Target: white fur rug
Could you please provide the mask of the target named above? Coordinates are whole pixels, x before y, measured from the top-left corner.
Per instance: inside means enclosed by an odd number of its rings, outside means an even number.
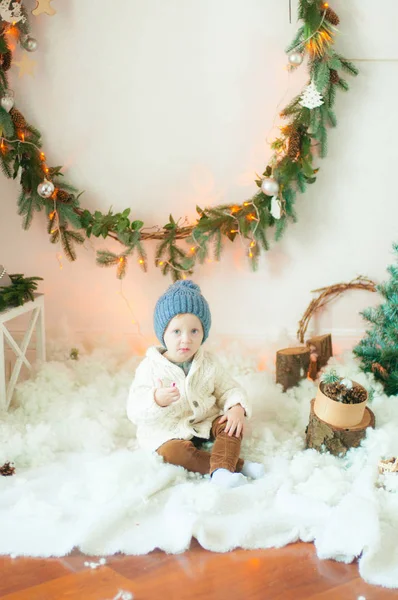
[[[358,557],[360,574],[368,583],[398,588],[398,475],[378,476],[378,459],[398,455],[398,397],[384,397],[378,385],[372,407],[376,415],[377,429],[369,431],[362,447],[351,451],[342,459],[304,449],[304,431],[308,421],[309,403],[315,392],[315,384],[304,380],[300,387],[283,394],[266,372],[257,373],[241,361],[225,355],[224,360],[249,392],[255,407],[253,418],[242,449],[242,456],[265,463],[266,471],[264,479],[233,490],[220,490],[205,478],[189,474],[182,468],[163,464],[159,458],[136,449],[133,426],[125,416],[125,400],[138,358],[123,362],[104,352],[98,351],[77,361],[66,360],[46,363],[34,379],[20,385],[14,407],[8,414],[0,414],[0,464],[12,460],[17,470],[16,477],[0,477],[0,554],[43,556],[64,556],[76,546],[87,554],[108,555],[119,551],[129,554],[144,554],[157,547],[169,553],[182,552],[189,546],[192,535],[207,549],[224,553],[238,546],[249,549],[279,547],[300,539],[307,542],[314,541],[319,557],[349,562]],[[369,386],[369,382],[350,357],[346,357],[342,372]]]

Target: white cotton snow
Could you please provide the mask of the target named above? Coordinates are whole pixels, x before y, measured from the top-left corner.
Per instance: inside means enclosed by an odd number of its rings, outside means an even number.
[[[187,473],[183,468],[164,464],[158,456],[136,448],[134,427],[125,416],[125,402],[134,371],[140,359],[121,360],[109,351],[98,351],[77,361],[65,360],[45,363],[33,379],[20,385],[12,409],[0,416],[0,464],[11,460],[16,466],[16,476],[0,478],[0,517],[2,524],[0,553],[13,555],[54,556],[67,554],[76,546],[89,555],[110,555],[117,552],[144,554],[158,547],[173,554],[188,549],[192,535],[208,550],[224,552],[236,547],[251,548],[279,547],[297,540],[314,541],[318,556],[348,562],[358,557],[361,576],[369,583],[398,588],[398,474],[379,475],[377,467],[379,459],[398,455],[398,398],[383,395],[381,387],[359,371],[356,362],[348,355],[338,367],[339,373],[369,387],[370,381],[376,390],[372,406],[376,416],[377,429],[369,431],[360,448],[352,449],[343,459],[305,449],[305,430],[308,420],[310,402],[316,391],[316,384],[306,379],[285,394],[273,381],[272,374],[256,371],[247,358],[240,365],[237,357],[222,356],[224,363],[246,389],[254,404],[254,417],[248,425],[242,448],[242,457],[265,464],[265,478],[231,490],[221,490],[210,484],[209,478]]]

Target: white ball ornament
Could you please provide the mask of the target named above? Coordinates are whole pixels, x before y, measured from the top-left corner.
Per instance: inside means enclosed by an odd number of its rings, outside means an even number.
[[[45,179],[45,180],[38,185],[37,191],[39,195],[43,198],[50,198],[52,195],[55,189],[54,185],[52,182]]]
[[[303,60],[303,54],[302,54],[298,52],[293,52],[288,56],[289,64],[292,66],[298,66],[302,64]]]
[[[269,196],[273,196],[277,194],[279,190],[279,185],[277,181],[273,178],[264,178],[261,184],[261,188],[264,193],[265,194]]]
[[[28,36],[23,40],[22,44],[23,48],[29,52],[34,52],[36,51],[38,47],[38,43],[36,39],[30,36]]]

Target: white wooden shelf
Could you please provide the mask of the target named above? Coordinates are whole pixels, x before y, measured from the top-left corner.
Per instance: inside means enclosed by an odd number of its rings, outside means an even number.
[[[10,404],[19,375],[23,364],[31,371],[32,367],[26,356],[27,350],[33,333],[36,329],[36,360],[46,361],[45,346],[44,305],[44,294],[34,294],[34,300],[27,302],[21,306],[13,307],[0,312],[0,410],[7,410]],[[32,313],[20,345],[15,341],[7,327],[9,321],[28,313]],[[13,368],[9,382],[6,381],[6,370],[5,341],[14,352],[17,358]]]

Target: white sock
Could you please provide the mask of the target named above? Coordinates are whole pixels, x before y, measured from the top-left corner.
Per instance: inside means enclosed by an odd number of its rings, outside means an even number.
[[[263,464],[249,461],[244,461],[243,467],[241,472],[244,476],[249,477],[253,479],[259,479],[265,475],[265,469]]]
[[[219,487],[230,488],[238,487],[247,483],[248,483],[246,477],[239,473],[233,473],[228,470],[223,468],[220,468],[215,470],[212,474],[211,479],[212,483],[221,486]]]

